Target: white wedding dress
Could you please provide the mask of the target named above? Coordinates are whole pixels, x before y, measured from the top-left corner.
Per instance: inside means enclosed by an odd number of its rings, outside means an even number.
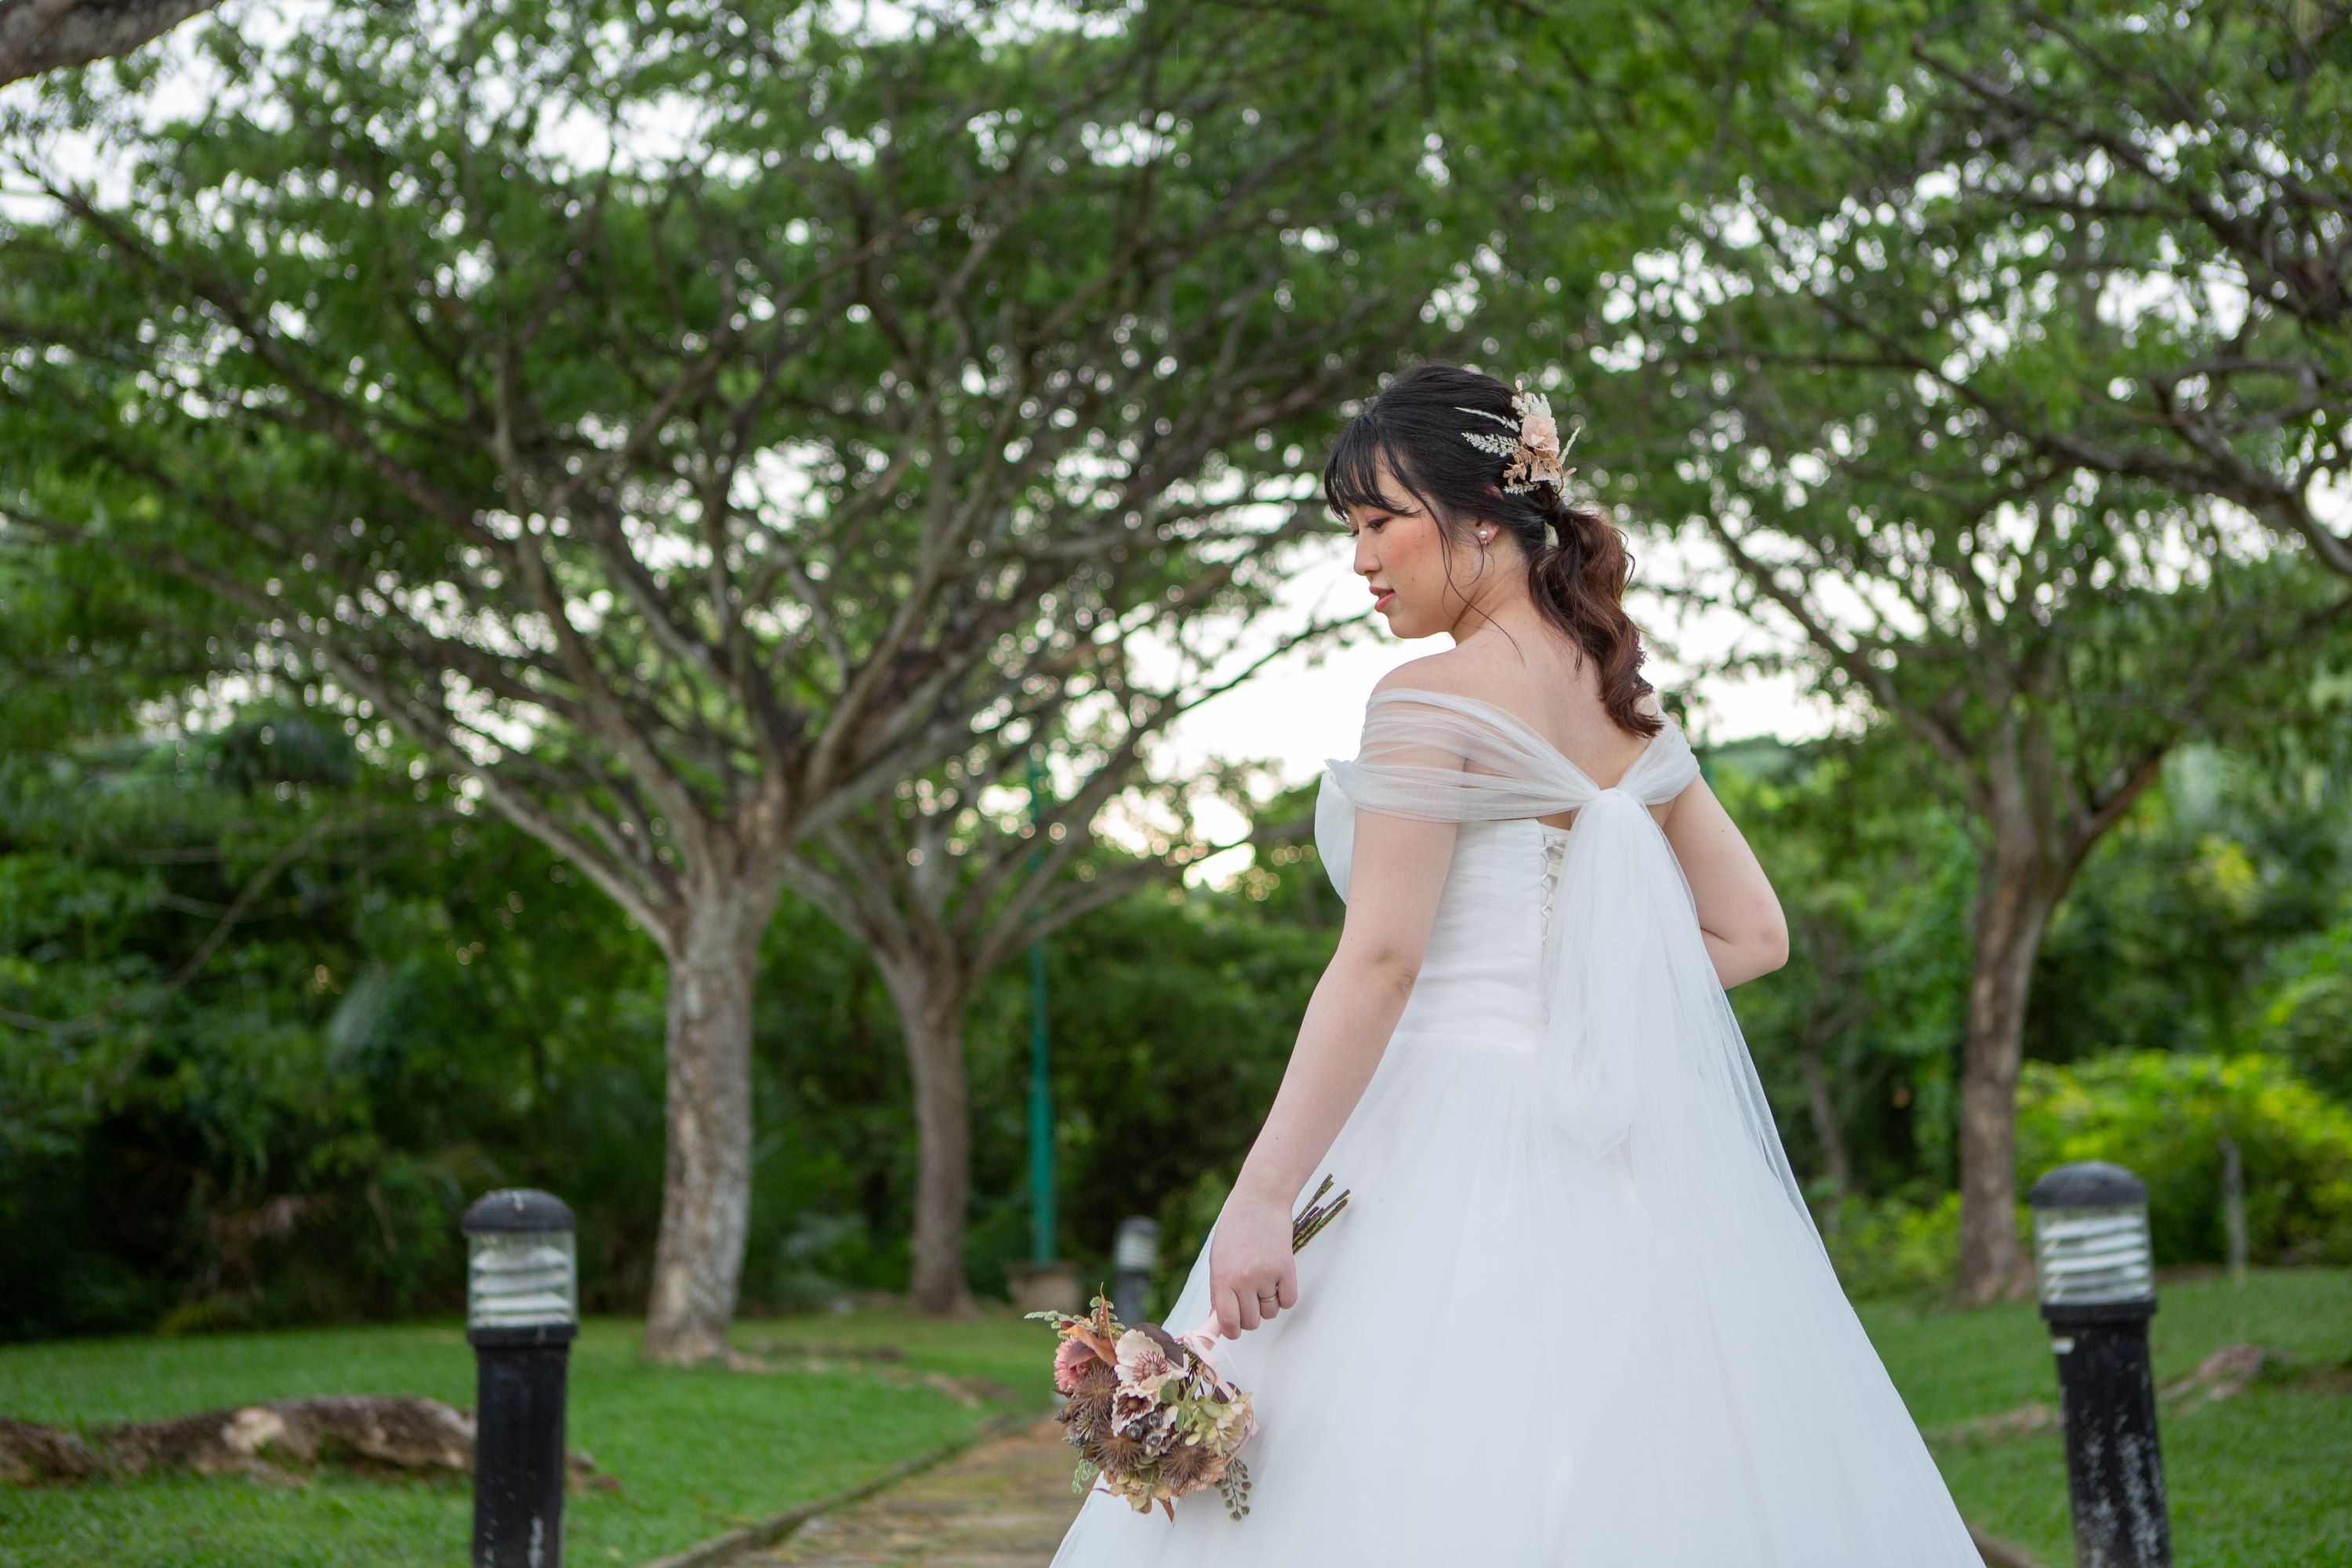
[[[1840,1289],[1788,1167],[1738,1027],[1704,943],[1689,887],[1648,805],[1671,800],[1698,775],[1689,744],[1670,720],[1617,785],[1601,789],[1531,727],[1495,704],[1450,694],[1396,688],[1372,695],[1357,760],[1330,762],[1316,808],[1316,844],[1344,900],[1357,809],[1459,823],[1450,869],[1415,986],[1367,1089],[1299,1199],[1328,1171],[1349,1204],[1297,1257],[1299,1303],[1215,1351],[1255,1403],[1261,1428],[1240,1451],[1252,1474],[1251,1511],[1236,1521],[1212,1488],[1143,1515],[1099,1489],[1086,1500],[1052,1563],[1065,1568],[1979,1568],[1980,1560],[1917,1431]],[[1180,1332],[1207,1318],[1213,1229],[1163,1323]],[[1532,819],[1575,809],[1572,829]]]

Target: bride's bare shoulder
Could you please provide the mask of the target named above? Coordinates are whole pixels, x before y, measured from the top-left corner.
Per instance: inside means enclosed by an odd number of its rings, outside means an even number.
[[[1473,643],[1411,660],[1387,672],[1373,687],[1375,692],[1401,688],[1435,691],[1510,712],[1541,732],[1547,728],[1535,715],[1555,710],[1559,705],[1559,683],[1531,675],[1525,667],[1507,662],[1492,650]],[[1598,696],[1587,691],[1588,704],[1598,711]],[[1562,678],[1573,683],[1575,676]]]
[[[1484,700],[1484,694],[1475,688],[1476,674],[1460,656],[1460,650],[1447,650],[1406,661],[1385,673],[1373,684],[1373,692],[1402,689],[1429,690]]]

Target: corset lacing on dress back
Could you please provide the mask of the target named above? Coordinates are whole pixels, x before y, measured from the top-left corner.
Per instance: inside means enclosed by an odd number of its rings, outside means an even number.
[[[1541,884],[1540,919],[1538,930],[1539,940],[1549,935],[1551,912],[1558,892],[1562,863],[1569,842],[1569,829],[1538,823],[1545,835],[1543,847],[1545,860]]]

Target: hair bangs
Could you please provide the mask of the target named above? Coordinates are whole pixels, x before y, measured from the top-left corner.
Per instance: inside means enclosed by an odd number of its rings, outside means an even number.
[[[1342,430],[1328,457],[1323,473],[1323,492],[1328,505],[1343,517],[1357,510],[1370,506],[1391,511],[1410,510],[1381,489],[1379,467],[1384,454],[1391,474],[1410,496],[1414,494],[1401,458],[1384,439],[1379,420],[1369,411],[1356,417]]]

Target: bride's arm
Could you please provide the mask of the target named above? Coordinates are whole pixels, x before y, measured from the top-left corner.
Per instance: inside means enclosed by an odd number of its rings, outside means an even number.
[[[1289,1237],[1294,1204],[1364,1091],[1412,991],[1435,917],[1454,848],[1456,826],[1360,810],[1356,817],[1345,919],[1335,953],[1314,989],[1276,1097],[1221,1216],[1212,1254],[1211,1300],[1222,1333],[1232,1338],[1261,1322],[1260,1291],[1275,1294],[1277,1309],[1297,1304],[1297,1277]]]
[[[1783,912],[1765,871],[1736,825],[1702,778],[1675,797],[1663,829],[1692,889],[1702,931],[1722,984],[1727,989],[1783,966],[1789,956],[1789,935]]]

